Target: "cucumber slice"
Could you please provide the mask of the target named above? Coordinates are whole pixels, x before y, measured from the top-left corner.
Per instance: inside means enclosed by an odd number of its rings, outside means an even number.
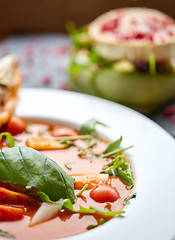
[[[95,66],[88,66],[83,68],[74,76],[70,79],[70,86],[72,90],[78,91],[94,95],[96,95],[96,94],[93,83],[94,76],[96,72]]]
[[[97,74],[94,82],[96,89],[101,96],[110,100],[122,103],[126,105],[133,106],[138,106],[153,107],[159,106],[165,103],[175,97],[175,74],[157,74],[153,76],[146,74],[136,73],[138,72],[127,74],[118,73],[112,69],[103,69]]]

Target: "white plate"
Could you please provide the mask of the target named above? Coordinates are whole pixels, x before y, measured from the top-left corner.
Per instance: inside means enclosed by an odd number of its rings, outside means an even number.
[[[16,114],[25,117],[29,117],[49,119],[63,121],[73,124],[80,125],[92,117],[97,119],[102,122],[107,124],[110,128],[105,128],[99,127],[99,131],[106,136],[113,140],[123,136],[123,146],[126,147],[130,145],[134,145],[134,147],[126,152],[130,155],[133,164],[136,178],[136,186],[137,198],[131,202],[131,204],[125,208],[126,212],[124,218],[116,218],[97,228],[82,234],[67,238],[65,239],[74,240],[87,240],[91,239],[100,240],[113,239],[122,240],[170,240],[175,233],[175,141],[171,136],[155,123],[144,116],[124,106],[105,100],[87,95],[70,92],[54,90],[38,89],[22,89],[20,93],[19,103],[16,110]]]

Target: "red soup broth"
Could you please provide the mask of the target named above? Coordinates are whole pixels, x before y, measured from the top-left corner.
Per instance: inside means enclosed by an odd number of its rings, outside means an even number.
[[[86,226],[99,224],[99,219],[105,217],[98,214],[91,215],[89,214],[86,215],[77,213],[73,213],[67,210],[61,212],[54,218],[45,222],[40,223],[33,226],[29,226],[30,220],[36,211],[38,206],[27,205],[27,210],[24,216],[21,220],[8,222],[0,222],[0,229],[10,234],[14,235],[17,240],[24,240],[34,239],[41,240],[61,238],[82,233],[88,230]],[[71,146],[65,149],[57,150],[42,150],[41,152],[59,164],[69,175],[82,174],[98,174],[102,171],[103,167],[109,163],[111,159],[98,159],[88,158],[85,159],[77,154],[86,143],[81,140],[75,140],[76,146]],[[83,194],[77,197],[73,207],[78,210],[80,205],[87,208],[90,206],[95,206],[104,211],[107,206],[110,210],[119,211],[124,207],[126,198],[131,194],[131,190],[128,190],[126,185],[120,178],[117,177],[113,178],[109,178],[108,184],[119,193],[119,199],[111,203],[100,203],[93,200],[90,196],[91,189],[85,190]],[[26,146],[27,139],[32,138],[46,138],[53,139],[52,131],[55,126],[51,124],[40,122],[27,122],[27,126],[26,131],[14,136],[16,146]],[[103,153],[109,143],[107,140],[102,140],[92,149],[97,153]],[[71,164],[71,170],[66,167],[67,163]],[[1,147],[5,147],[5,142],[1,143]],[[75,194],[79,192],[79,190],[75,190]]]

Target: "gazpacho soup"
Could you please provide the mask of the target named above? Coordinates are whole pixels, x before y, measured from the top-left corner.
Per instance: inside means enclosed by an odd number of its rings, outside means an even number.
[[[130,161],[124,151],[133,146],[121,148],[122,137],[113,142],[102,138],[96,131],[96,125],[106,125],[94,119],[91,119],[84,123],[79,129],[75,129],[69,126],[38,121],[32,121],[13,116],[6,126],[1,128],[0,139],[0,239],[13,238],[20,240],[24,240],[35,239],[40,240],[61,238],[82,233],[105,223],[109,220],[124,214],[123,208],[134,195],[131,195],[134,184],[134,177],[132,169],[130,165]]]

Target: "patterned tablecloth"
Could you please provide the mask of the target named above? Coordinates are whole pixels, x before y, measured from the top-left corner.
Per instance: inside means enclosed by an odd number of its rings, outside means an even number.
[[[68,54],[70,43],[69,37],[67,35],[57,34],[27,34],[23,35],[15,35],[7,38],[1,42],[0,47],[0,57],[1,57],[7,54],[15,54],[18,56],[20,65],[23,75],[23,83],[22,87],[46,88],[63,89],[63,90],[67,89],[68,77],[66,70],[68,63]],[[164,128],[175,137],[175,102],[166,107],[148,117],[152,119]]]

